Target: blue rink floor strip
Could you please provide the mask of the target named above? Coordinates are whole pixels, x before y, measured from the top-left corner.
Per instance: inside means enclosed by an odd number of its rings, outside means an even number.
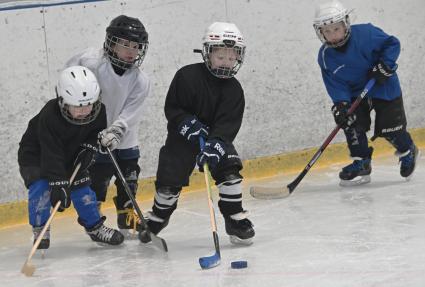
[[[316,152],[318,147],[308,149],[246,160],[242,161],[244,167],[241,173],[246,180],[254,180],[264,178],[268,178],[285,174],[298,175]],[[18,224],[28,224],[27,201],[22,201],[0,204],[0,228],[8,227]],[[321,157],[308,173],[313,173],[316,168],[325,168],[331,165],[338,164],[344,165],[350,161],[347,148],[345,143],[336,143],[328,146]],[[139,184],[137,197],[137,201],[152,200],[155,190],[155,177],[139,179]],[[393,156],[394,152],[394,148],[387,143],[384,139],[380,138],[369,144],[374,147],[374,158],[382,156]],[[205,188],[204,178],[202,173],[195,171],[190,178],[190,186],[183,188],[183,192],[198,190]],[[425,128],[418,128],[409,130],[417,146],[423,149],[425,148]],[[112,197],[116,194],[115,186],[111,186],[107,196],[106,202],[102,204],[102,208],[106,208],[113,207]],[[58,216],[67,216],[75,213],[74,208],[70,208]]]
[[[0,5],[0,11],[16,10],[27,9],[36,8],[40,8],[56,6],[62,6],[66,5],[79,4],[95,2],[101,2],[110,1],[108,0],[77,0],[73,1],[48,1],[50,2],[42,1],[43,2],[37,1],[27,1],[23,2],[26,4],[19,4],[19,2],[15,1],[7,3],[1,4]]]

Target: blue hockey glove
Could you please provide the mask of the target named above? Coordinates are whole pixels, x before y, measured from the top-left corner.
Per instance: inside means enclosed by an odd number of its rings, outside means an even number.
[[[200,171],[203,171],[203,166],[206,162],[208,164],[211,170],[213,170],[224,156],[226,153],[226,147],[224,142],[218,139],[210,139],[205,142],[205,145],[203,149],[197,156],[197,164],[199,168]]]
[[[190,116],[192,117],[187,118],[180,123],[178,127],[178,132],[184,137],[188,140],[192,142],[198,142],[200,136],[201,137],[206,138],[208,135],[208,127],[198,120],[195,116]]]

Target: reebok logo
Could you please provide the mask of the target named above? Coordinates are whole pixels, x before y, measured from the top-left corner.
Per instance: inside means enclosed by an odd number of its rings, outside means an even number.
[[[220,156],[224,156],[225,152],[224,150],[219,143],[217,143],[214,145],[214,149],[215,149],[222,155]]]

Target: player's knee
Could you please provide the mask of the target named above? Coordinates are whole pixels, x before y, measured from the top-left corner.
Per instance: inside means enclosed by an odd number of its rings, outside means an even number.
[[[240,175],[239,171],[232,171],[234,172],[225,173],[220,176],[216,183],[218,187],[223,186],[230,186],[238,184],[241,182],[243,177]]]

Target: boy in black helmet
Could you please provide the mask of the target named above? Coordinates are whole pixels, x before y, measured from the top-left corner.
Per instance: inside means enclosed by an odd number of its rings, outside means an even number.
[[[95,49],[91,48],[75,56],[68,61],[66,66],[77,65],[86,66],[95,73],[102,91],[102,102],[106,105],[107,119],[107,128],[102,131],[101,144],[112,150],[131,190],[135,196],[137,189],[137,182],[140,171],[138,160],[140,156],[138,144],[138,132],[142,114],[141,110],[143,102],[150,92],[150,82],[147,75],[138,68],[142,63],[146,54],[148,46],[148,34],[144,26],[139,19],[121,15],[112,20],[106,30],[106,38],[102,49]],[[127,236],[131,235],[130,229],[133,229],[133,233],[140,228],[139,220],[134,212],[133,206],[120,181],[116,179],[117,195],[114,200],[117,211],[117,221],[119,229]],[[99,153],[95,164],[91,167],[90,172],[92,179],[92,188],[96,193],[99,204],[105,201],[109,181],[115,173],[115,169],[107,154]]]

